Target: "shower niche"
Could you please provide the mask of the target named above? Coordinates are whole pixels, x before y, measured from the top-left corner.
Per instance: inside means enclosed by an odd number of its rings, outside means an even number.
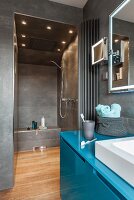
[[[77,28],[72,25],[57,22],[16,13],[15,18],[16,35],[17,39],[15,43],[17,50],[17,77],[18,81],[17,90],[18,99],[17,104],[17,111],[16,113],[18,120],[15,132],[18,136],[18,145],[20,141],[20,149],[23,149],[23,142],[28,145],[33,141],[34,145],[37,138],[41,141],[47,141],[46,147],[57,146],[59,143],[58,133],[61,130],[77,129],[78,97],[78,39]],[[36,131],[31,129],[32,125],[32,121],[36,121],[39,128],[42,116],[45,116],[47,130],[40,130],[36,136]],[[55,132],[57,136],[53,137]],[[45,138],[42,133],[46,134]],[[27,137],[23,134],[26,133]],[[48,133],[50,137],[47,137]]]

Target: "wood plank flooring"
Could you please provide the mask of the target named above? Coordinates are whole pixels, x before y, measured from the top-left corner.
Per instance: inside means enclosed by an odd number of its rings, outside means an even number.
[[[43,152],[36,151],[34,152],[22,152],[18,153],[17,158],[17,162],[15,176],[15,185],[13,189],[0,192],[0,200],[60,200],[60,188],[59,184],[60,180],[59,171],[59,149],[60,148],[56,147],[55,148],[51,148],[46,150]]]

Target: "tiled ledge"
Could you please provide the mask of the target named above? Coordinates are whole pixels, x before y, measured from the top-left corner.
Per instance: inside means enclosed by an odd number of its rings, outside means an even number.
[[[30,130],[28,130],[25,128],[21,128],[19,129],[14,131],[14,133],[23,133],[27,132],[25,133],[30,132],[34,132],[35,134],[36,130],[30,128]],[[40,132],[45,132],[53,130],[56,130],[60,132],[61,130],[61,128],[55,127],[47,127],[47,129],[36,129]]]

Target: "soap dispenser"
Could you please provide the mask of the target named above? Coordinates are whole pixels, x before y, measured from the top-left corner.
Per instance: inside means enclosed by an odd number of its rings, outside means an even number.
[[[41,119],[41,125],[44,129],[45,127],[45,119],[44,115]]]

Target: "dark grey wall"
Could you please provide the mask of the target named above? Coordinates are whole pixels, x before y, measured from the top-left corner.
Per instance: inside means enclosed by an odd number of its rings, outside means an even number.
[[[78,38],[77,38],[69,45],[68,49],[65,50],[62,58],[63,76],[63,98],[69,99],[73,98],[75,100],[73,101],[68,101],[66,107],[66,102],[64,101],[62,102],[62,106],[61,110],[63,117],[66,113],[65,119],[60,116],[60,107],[61,87],[61,70],[59,71],[58,69],[58,76],[60,79],[60,81],[58,81],[58,122],[58,126],[64,130],[77,130],[78,128],[78,84]]]
[[[38,125],[39,126],[41,122],[41,118],[44,114],[46,121],[46,126],[57,126],[57,67],[53,66],[43,66],[39,65],[23,64],[19,64],[19,100],[18,104],[19,124],[19,128],[23,128],[32,127],[32,121],[37,121]]]
[[[14,69],[13,62],[13,28],[14,12],[16,12],[34,16],[53,20],[67,23],[75,25],[79,25],[82,20],[83,14],[82,9],[75,8],[51,2],[47,0],[19,0],[21,1],[15,0],[10,1],[1,0],[0,3],[0,62],[0,89],[1,93],[0,104],[0,151],[0,190],[13,187],[13,156],[13,107],[14,103],[13,80],[13,67]]]
[[[109,16],[112,12],[123,0],[109,0],[111,1],[103,0],[101,1],[97,0],[91,1],[93,0],[88,0],[88,1],[83,10],[83,16],[84,20],[88,19],[99,18],[100,22],[100,38],[106,36],[108,36],[108,27],[109,29],[108,24]]]
[[[133,121],[134,115],[134,106],[133,108],[134,102],[134,93],[128,93],[112,94],[108,94],[108,82],[102,80],[102,73],[108,70],[108,66],[100,66],[100,78],[99,83],[100,81],[99,88],[99,102],[102,104],[111,104],[115,102],[120,104],[122,107],[122,116],[126,117],[127,119],[128,124],[129,132],[133,132],[134,124],[134,119]],[[109,0],[111,1],[103,0],[93,0],[95,1],[89,0],[85,7],[84,8],[84,13],[83,13],[85,21],[86,19],[99,18],[100,20],[100,38],[106,36],[108,36],[109,14],[111,14],[114,9],[123,1],[121,0]]]

